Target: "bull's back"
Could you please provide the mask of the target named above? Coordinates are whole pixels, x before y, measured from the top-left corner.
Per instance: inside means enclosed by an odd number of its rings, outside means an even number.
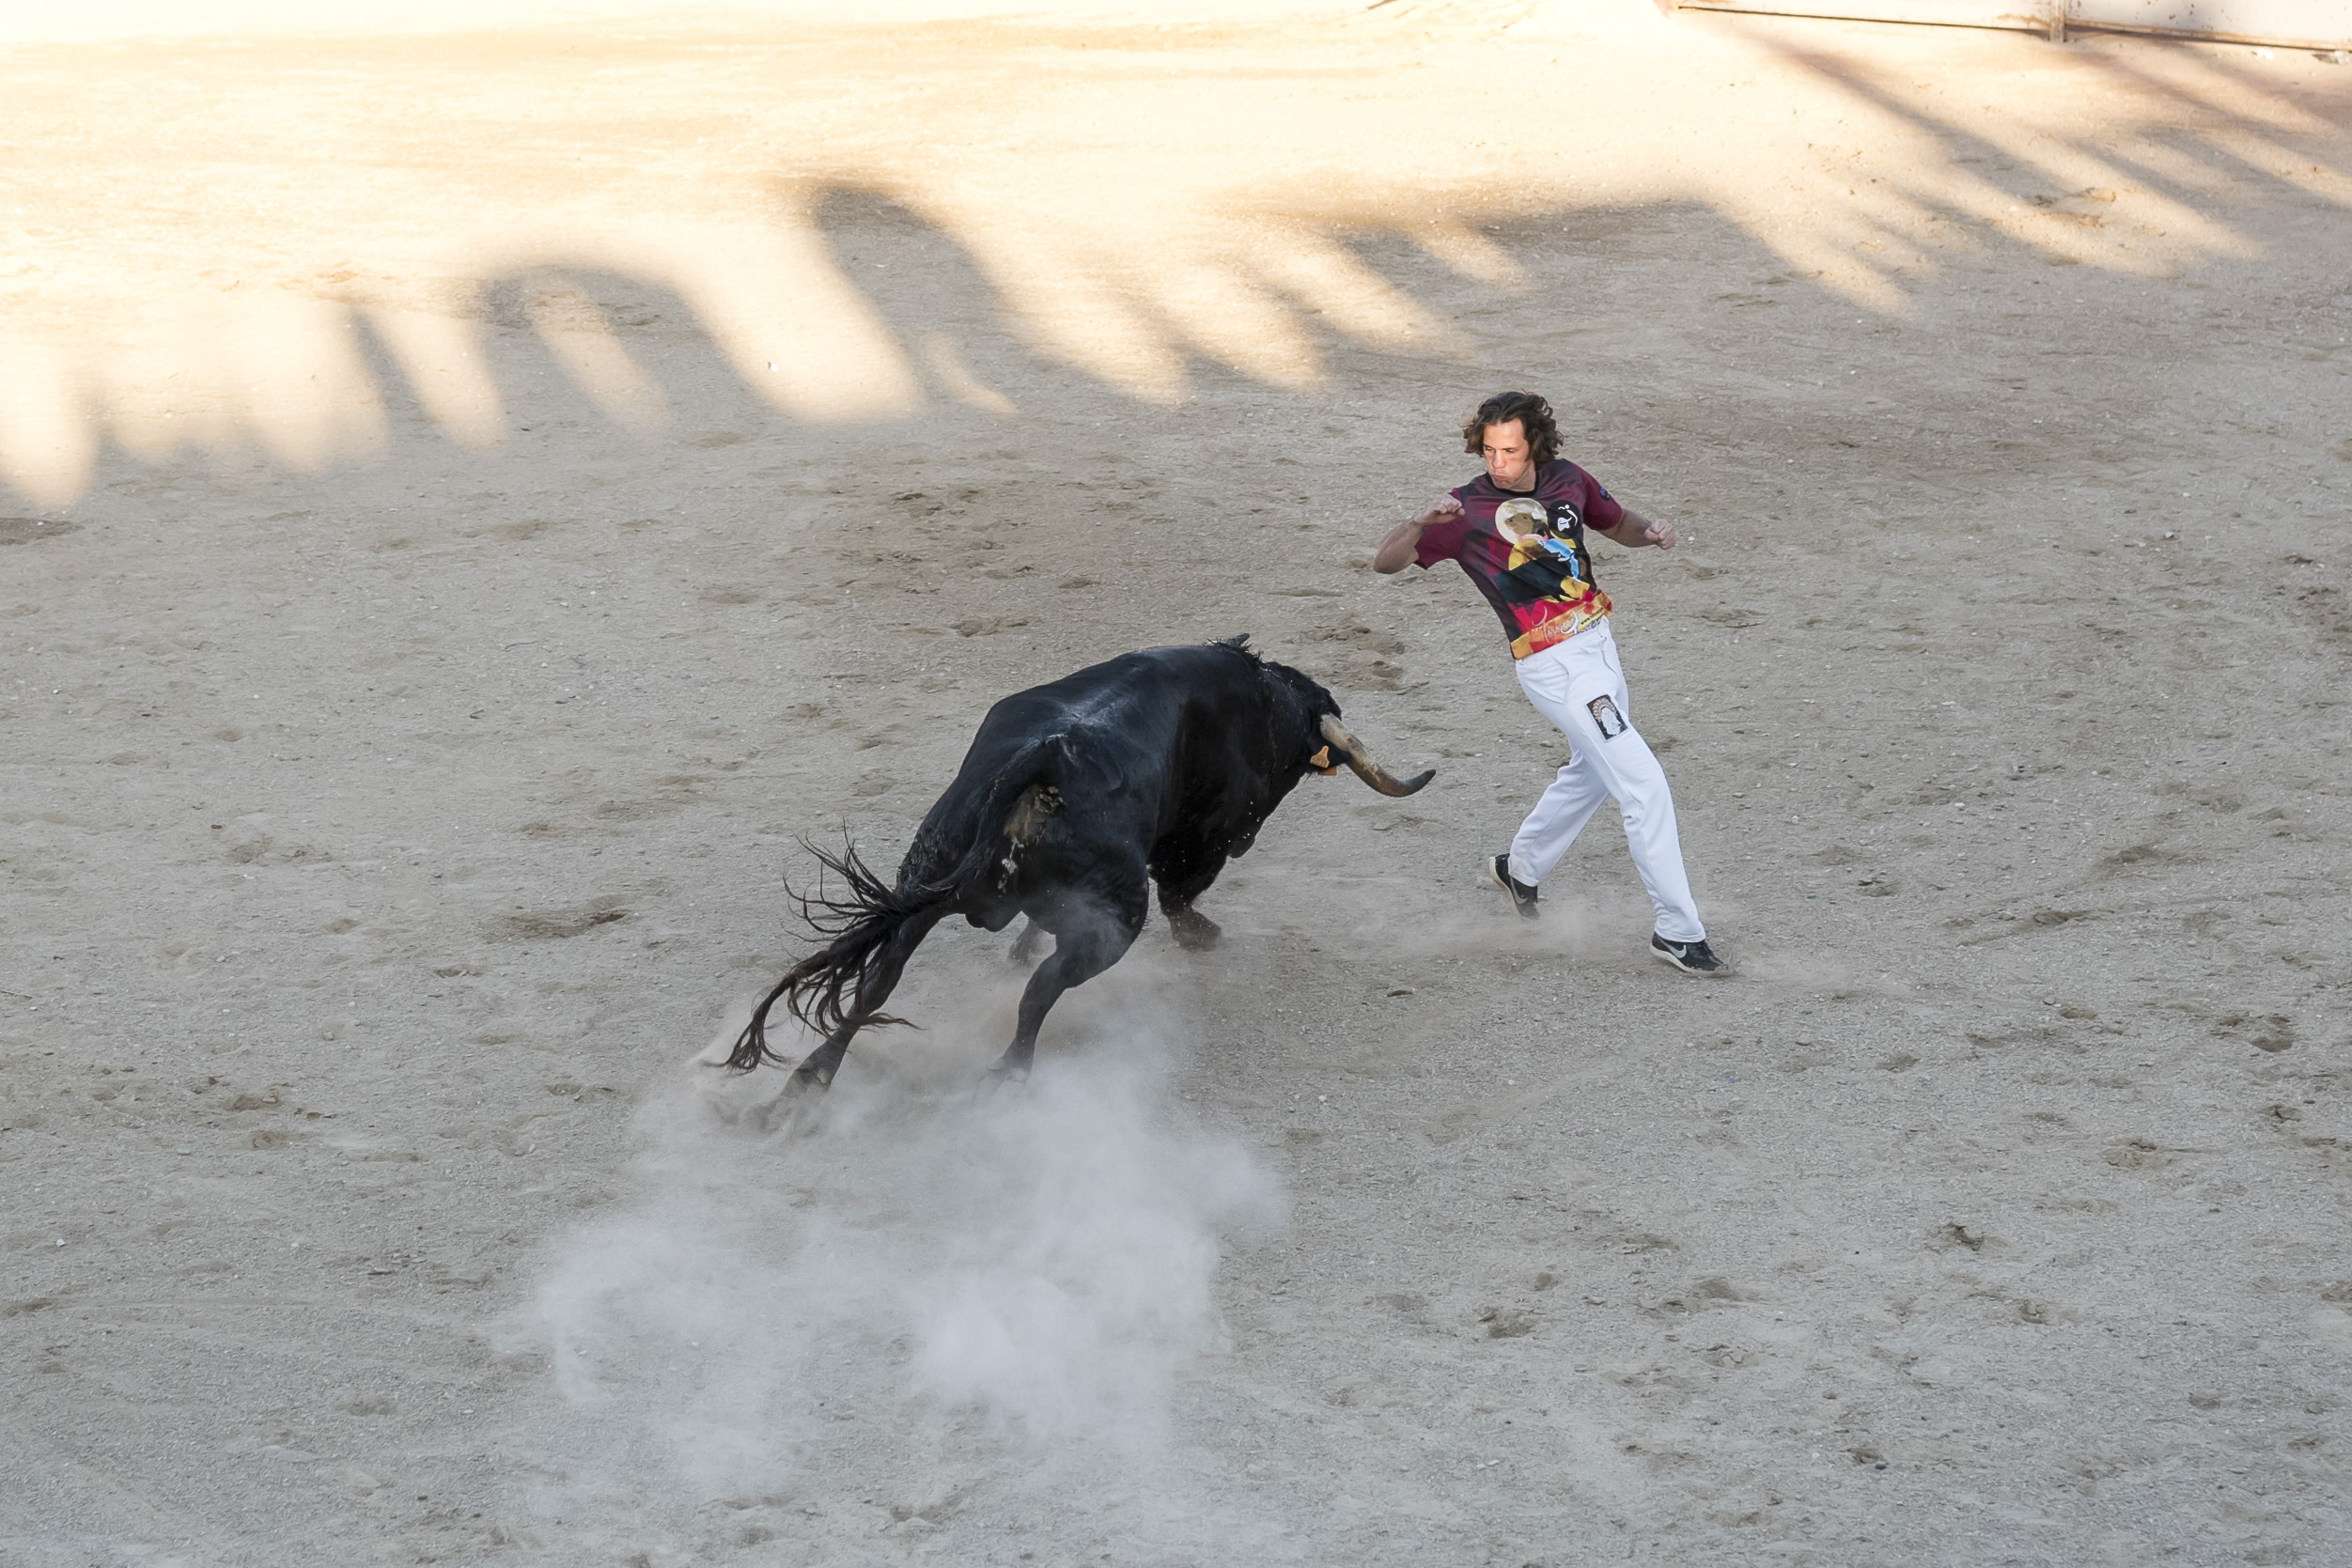
[[[1002,820],[986,820],[1031,784],[1049,784],[1061,796],[1063,812],[1081,814],[1066,826],[1150,837],[1179,804],[1173,797],[1192,771],[1186,753],[1202,724],[1241,715],[1258,696],[1255,660],[1232,648],[1209,644],[1152,649],[1127,654],[999,700],[985,717],[956,777],[919,828],[901,875],[929,879],[969,853],[979,835],[1000,832]]]
[[[1063,737],[1071,749],[1156,768],[1176,743],[1190,708],[1229,706],[1246,694],[1252,682],[1234,678],[1254,674],[1254,661],[1246,655],[1213,645],[1143,649],[1000,700],[984,719],[965,766],[995,767],[1035,738]]]

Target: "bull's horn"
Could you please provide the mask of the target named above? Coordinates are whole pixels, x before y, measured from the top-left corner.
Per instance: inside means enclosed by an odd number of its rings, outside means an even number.
[[[1326,714],[1320,721],[1320,732],[1341,760],[1366,784],[1384,795],[1400,798],[1415,794],[1434,777],[1435,769],[1428,769],[1410,779],[1400,781],[1368,756],[1361,743],[1332,716]]]

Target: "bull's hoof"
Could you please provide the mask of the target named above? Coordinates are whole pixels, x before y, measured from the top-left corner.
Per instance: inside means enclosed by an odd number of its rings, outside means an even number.
[[[1179,946],[1189,951],[1207,951],[1219,945],[1223,936],[1222,926],[1194,910],[1171,911],[1168,917],[1173,936]]]
[[[787,1084],[787,1089],[745,1117],[749,1125],[764,1134],[797,1137],[812,1132],[818,1126],[828,1102],[822,1097],[796,1092]]]
[[[990,1087],[1017,1086],[1025,1083],[1030,1075],[1031,1065],[1028,1062],[1016,1063],[1005,1060],[1001,1060],[985,1072],[984,1080]]]
[[[831,1071],[802,1066],[792,1073],[783,1093],[783,1098],[821,1094],[829,1089],[833,1075]]]

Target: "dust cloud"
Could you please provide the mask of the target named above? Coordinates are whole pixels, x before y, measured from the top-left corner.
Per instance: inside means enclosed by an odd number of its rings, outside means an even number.
[[[895,1478],[919,1500],[961,1499],[995,1463],[1147,1474],[1168,1464],[1175,1389],[1189,1365],[1226,1345],[1214,1289],[1223,1247],[1277,1228],[1284,1207],[1275,1179],[1246,1148],[1186,1113],[1174,1087],[1189,1052],[1167,1020],[1135,1010],[1113,1017],[1107,1040],[1048,1060],[1026,1085],[988,1087],[978,1030],[962,1042],[956,1025],[861,1047],[833,1094],[810,1110],[772,1099],[787,1074],[725,1075],[698,1058],[641,1110],[631,1188],[617,1204],[552,1242],[528,1305],[507,1326],[508,1347],[543,1353],[569,1418],[534,1510],[552,1518],[585,1497],[606,1504],[662,1475],[688,1507],[749,1497],[822,1497]]]

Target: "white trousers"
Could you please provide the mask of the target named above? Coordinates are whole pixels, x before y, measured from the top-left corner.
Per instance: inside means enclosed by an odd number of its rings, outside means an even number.
[[[1695,941],[1705,937],[1683,863],[1674,802],[1662,768],[1631,722],[1628,691],[1611,626],[1605,617],[1568,640],[1517,661],[1516,672],[1528,699],[1568,737],[1573,754],[1524,820],[1511,845],[1508,871],[1516,880],[1535,886],[1552,870],[1605,798],[1618,801],[1632,858],[1657,909],[1657,933],[1674,942]]]

